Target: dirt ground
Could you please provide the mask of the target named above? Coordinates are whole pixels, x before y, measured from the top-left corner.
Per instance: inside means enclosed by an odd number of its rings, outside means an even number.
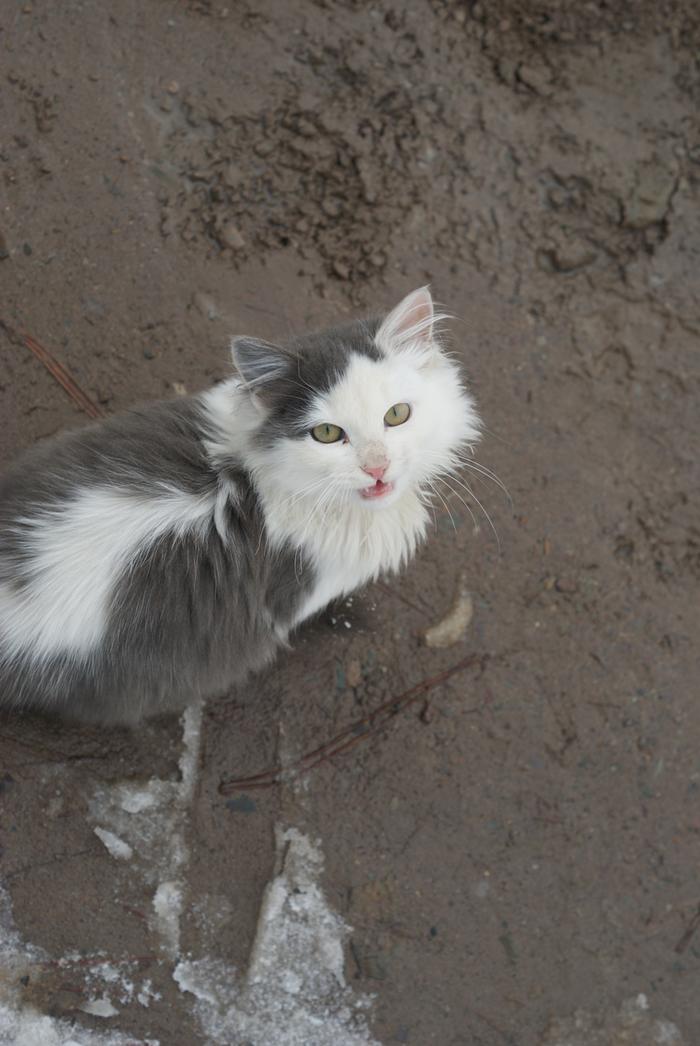
[[[201,388],[228,373],[227,338],[234,333],[276,337],[390,305],[426,281],[456,319],[450,329],[489,430],[477,458],[500,476],[512,498],[480,479],[473,488],[498,532],[473,503],[478,530],[459,499],[437,506],[431,539],[405,574],[374,586],[301,631],[292,653],[251,686],[204,710],[199,777],[185,815],[162,832],[186,836],[188,859],[179,939],[168,952],[153,916],[156,854],[152,837],[132,861],[119,860],[94,830],[117,787],[153,779],[177,788],[183,741],[178,719],[153,722],[135,734],[5,718],[0,724],[0,871],[18,937],[43,955],[9,985],[26,1006],[104,1035],[108,1029],[163,1046],[244,1042],[212,1027],[172,976],[178,954],[247,969],[264,890],[278,867],[274,826],[295,826],[326,855],[321,884],[329,905],[353,928],[345,945],[345,976],[354,997],[373,996],[367,1015],[374,1041],[415,1046],[610,1046],[700,1042],[700,725],[698,648],[700,549],[700,64],[700,13],[692,0],[493,0],[241,2],[237,0],[117,0],[109,4],[5,0],[0,9],[0,457],[86,419],[22,341],[24,331],[52,352],[104,412]],[[293,763],[381,705],[466,659],[465,666],[315,768],[260,787],[221,784]],[[423,632],[446,614],[464,574],[474,612],[465,637],[445,649],[426,646]],[[108,994],[116,1015],[88,1015],[85,1004]],[[248,1040],[254,1046],[287,1043],[281,1033]]]

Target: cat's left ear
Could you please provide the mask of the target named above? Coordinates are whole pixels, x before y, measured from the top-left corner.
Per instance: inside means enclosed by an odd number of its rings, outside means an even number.
[[[414,291],[405,297],[388,315],[381,324],[377,334],[377,342],[384,350],[399,349],[410,344],[423,349],[437,348],[434,342],[435,311],[429,288],[425,286]]]
[[[268,342],[248,337],[235,337],[231,343],[231,350],[234,363],[239,374],[247,387],[260,401],[264,402],[272,384],[290,373],[292,361],[288,353],[283,349]]]

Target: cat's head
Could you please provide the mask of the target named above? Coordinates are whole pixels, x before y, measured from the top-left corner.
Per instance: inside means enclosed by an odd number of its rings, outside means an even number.
[[[260,414],[255,436],[256,456],[274,475],[276,485],[291,495],[378,510],[395,502],[409,489],[424,494],[439,474],[455,466],[460,451],[479,437],[479,423],[471,399],[462,386],[457,365],[444,353],[436,333],[437,316],[427,287],[410,294],[382,320],[361,321],[299,338],[282,347],[250,338],[234,338],[232,349],[237,370]]]

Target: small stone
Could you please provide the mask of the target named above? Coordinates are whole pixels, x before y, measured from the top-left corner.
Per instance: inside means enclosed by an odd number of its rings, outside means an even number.
[[[518,80],[538,95],[547,96],[551,95],[554,91],[554,87],[552,81],[553,77],[551,69],[544,64],[534,65],[521,64],[518,68],[517,73]]]
[[[204,316],[211,321],[215,319],[219,316],[219,312],[215,303],[211,297],[202,291],[196,291],[192,298],[192,305]]]
[[[361,662],[357,659],[353,659],[348,664],[346,670],[346,678],[347,686],[354,689],[362,683],[363,676]]]
[[[236,226],[231,223],[227,223],[221,230],[218,235],[219,240],[222,246],[235,250],[239,250],[245,246],[245,240]]]
[[[155,358],[156,354],[154,350],[150,347],[148,347],[143,350],[143,355],[147,360],[151,360]]]
[[[677,176],[674,170],[656,160],[641,166],[636,173],[635,185],[624,205],[624,224],[632,229],[642,229],[657,222],[664,221],[673,195],[677,187]]]
[[[223,173],[222,178],[226,185],[231,188],[236,188],[241,182],[243,177],[240,168],[233,163],[229,163]]]
[[[568,577],[560,577],[556,579],[555,587],[558,592],[565,593],[576,593],[578,590],[578,585],[575,579]]]
[[[350,275],[350,270],[348,266],[340,260],[336,260],[333,264],[332,269],[336,276],[343,280],[347,280]]]
[[[549,253],[550,260],[555,271],[562,273],[571,273],[586,267],[596,260],[597,254],[595,250],[583,240],[573,238],[565,243],[559,245]]]
[[[174,95],[178,93],[179,89],[179,85],[177,81],[173,80],[168,84],[166,89],[170,95]]]
[[[181,396],[187,396],[187,390],[186,386],[183,382],[175,381],[171,384],[176,395]]]
[[[31,245],[28,243],[24,243],[23,246],[23,253],[27,256],[31,256],[33,252]]]
[[[331,217],[336,217],[340,215],[342,210],[342,206],[340,202],[337,198],[330,197],[325,199],[324,199],[321,206],[324,213]]]

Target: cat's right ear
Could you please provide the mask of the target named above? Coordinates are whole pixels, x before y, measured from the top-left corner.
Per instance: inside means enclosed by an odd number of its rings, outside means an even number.
[[[266,394],[274,381],[284,377],[290,372],[291,362],[289,355],[282,348],[258,339],[246,337],[235,337],[231,343],[232,358],[236,368],[245,385],[260,401],[265,402]]]

